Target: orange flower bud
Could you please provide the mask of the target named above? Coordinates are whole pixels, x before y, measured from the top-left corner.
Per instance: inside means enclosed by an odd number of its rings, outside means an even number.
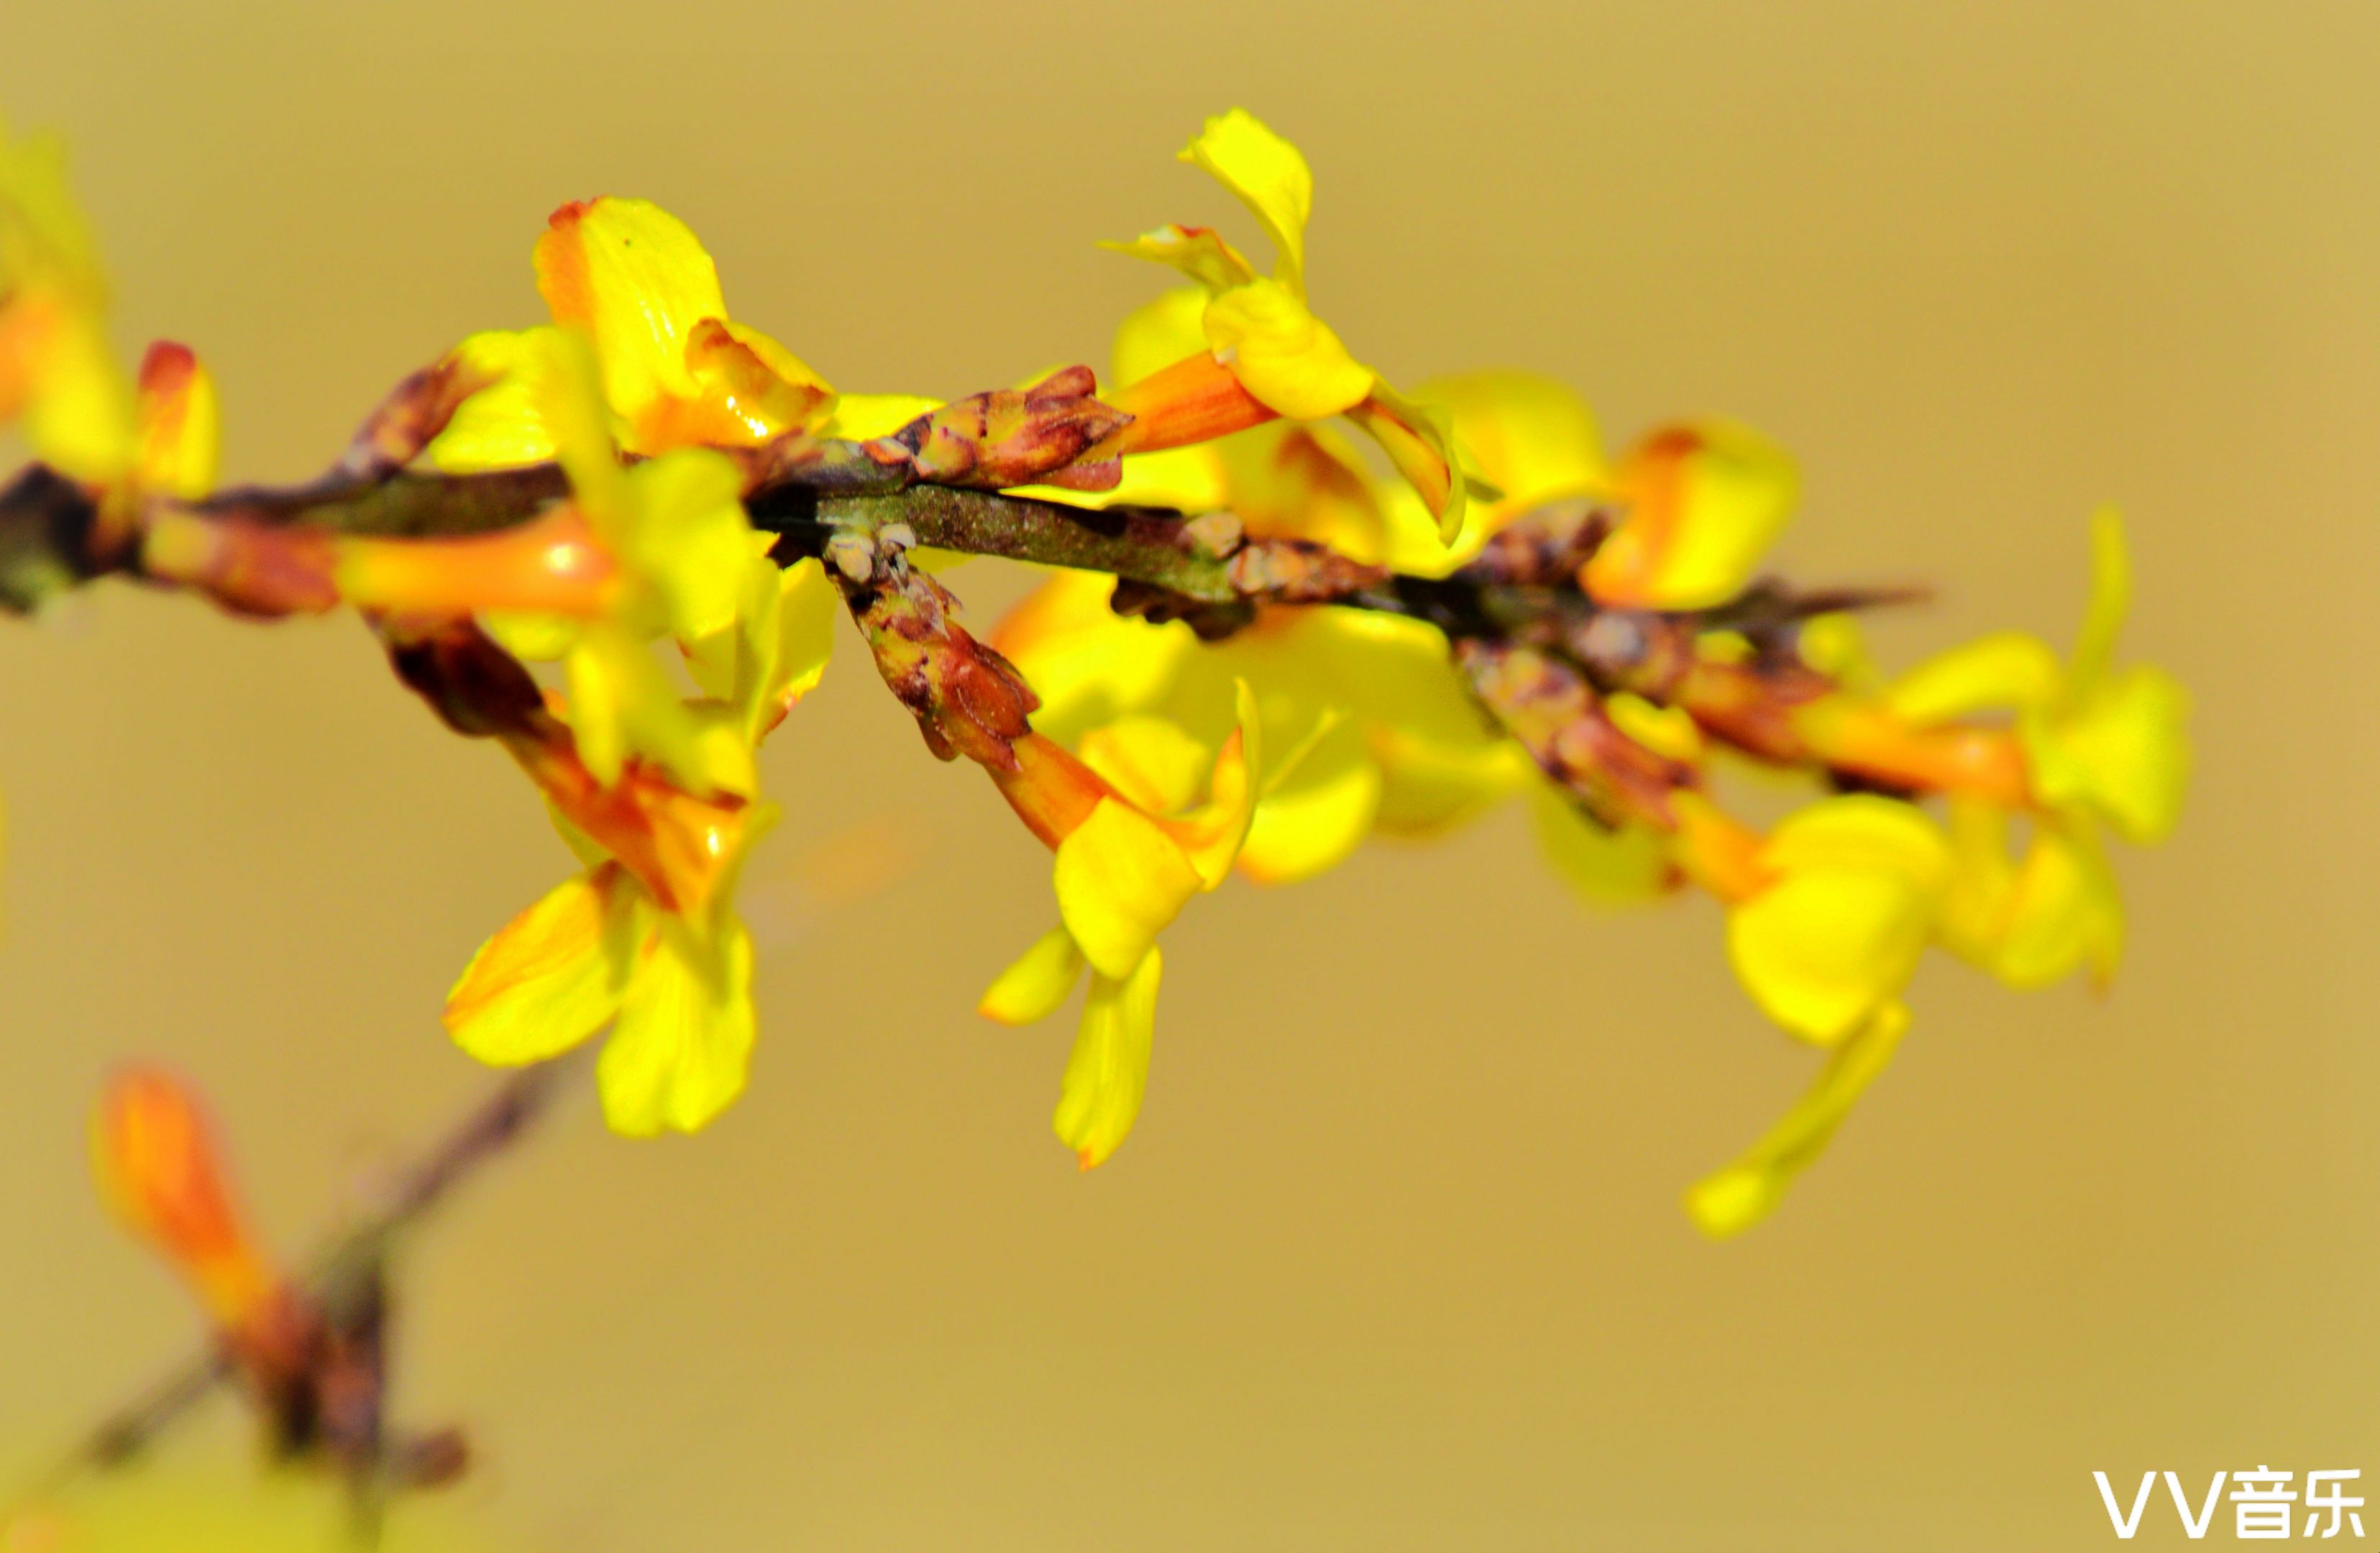
[[[155,1069],[135,1068],[116,1075],[101,1102],[94,1124],[95,1165],[103,1192],[127,1227],[157,1249],[187,1277],[214,1320],[227,1329],[238,1329],[264,1305],[279,1280],[255,1247],[241,1219],[208,1118],[196,1097],[176,1079]]]

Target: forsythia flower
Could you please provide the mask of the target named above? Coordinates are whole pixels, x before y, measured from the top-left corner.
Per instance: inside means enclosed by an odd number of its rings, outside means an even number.
[[[605,198],[561,207],[534,250],[538,285],[558,326],[583,331],[593,342],[616,441],[627,452],[650,455],[686,445],[757,445],[790,430],[815,430],[834,407],[834,394],[805,364],[768,335],[728,320],[715,264],[687,226],[647,200]],[[553,368],[547,329],[473,334],[455,350],[467,364],[499,380],[467,401],[425,454],[433,466],[455,472],[540,462],[554,456],[559,439],[539,413],[542,376]]]
[[[507,1066],[544,1061],[576,1046],[610,1022],[613,1026],[598,1068],[606,1120],[620,1133],[646,1136],[666,1128],[697,1131],[732,1101],[744,1086],[754,1032],[750,936],[730,905],[735,872],[773,814],[739,806],[718,810],[704,836],[715,871],[705,880],[709,897],[665,905],[621,861],[603,859],[533,904],[480,948],[450,993],[443,1018],[458,1044],[480,1061]]]
[[[752,793],[751,740],[722,720],[681,701],[647,644],[664,634],[687,649],[731,644],[756,566],[775,573],[763,558],[769,540],[752,530],[740,501],[741,476],[722,455],[705,449],[679,448],[624,468],[613,453],[586,346],[574,330],[554,330],[536,339],[525,380],[538,391],[528,408],[570,476],[573,511],[617,571],[595,616],[490,612],[488,628],[517,656],[562,662],[579,756],[601,783],[612,784],[631,753],[649,755],[692,790]],[[371,568],[386,552],[366,551],[342,579],[346,597],[370,596]]]
[[[107,292],[88,225],[67,188],[60,149],[47,138],[13,143],[0,128],[0,424],[22,418],[35,454],[66,475],[107,491],[117,502],[153,492],[189,500],[204,495],[213,485],[219,444],[219,413],[212,378],[187,347],[164,341],[151,347],[135,384],[128,382],[106,339]]]
[[[1376,439],[1402,474],[1415,484],[1450,539],[1462,524],[1467,491],[1442,412],[1396,393],[1376,370],[1359,362],[1307,304],[1303,235],[1312,204],[1312,173],[1298,150],[1243,109],[1213,117],[1179,156],[1209,173],[1250,210],[1275,247],[1275,272],[1267,277],[1212,229],[1169,224],[1111,249],[1177,267],[1196,283],[1204,348],[1128,383],[1111,401],[1140,418],[1114,451],[1153,450],[1198,442],[1278,416],[1303,422],[1345,415]]]
[[[1731,1235],[1754,1225],[1774,1209],[1794,1176],[1816,1159],[1855,1101],[1889,1061],[1910,1021],[1905,1005],[1887,1002],[1833,1051],[1812,1090],[1767,1133],[1732,1164],[1694,1185],[1686,1195],[1687,1209],[1702,1231],[1715,1237]]]
[[[1663,430],[1646,438],[1620,466],[1611,488],[1626,516],[1583,570],[1582,584],[1598,602],[1630,607],[1688,611],[1723,602],[1741,592],[1791,513],[1798,486],[1793,466],[1782,452],[1748,429],[1716,421]]]
[[[521,1064],[549,1058],[614,1024],[598,1071],[608,1121],[629,1134],[700,1128],[742,1090],[753,1034],[750,936],[731,906],[735,878],[750,846],[774,819],[773,807],[749,804],[733,789],[706,798],[662,784],[632,762],[611,791],[589,801],[615,823],[583,829],[561,816],[561,830],[589,867],[522,914],[481,947],[449,996],[443,1020],[464,1049],[492,1064]],[[747,553],[732,570],[744,590],[731,624],[698,643],[688,663],[709,698],[689,708],[749,771],[752,747],[823,673],[839,597],[815,560],[779,572],[767,559]],[[620,844],[621,835],[640,839],[633,853]]]
[[[1933,822],[1909,804],[1868,795],[1850,795],[1815,803],[1780,822],[1755,857],[1765,882],[1728,909],[1729,956],[1745,987],[1767,1015],[1789,1032],[1819,1045],[1837,1045],[1894,1006],[1929,939],[1951,881],[1950,849]]]
[[[443,1020],[467,1052],[498,1065],[543,1061],[613,1025],[598,1071],[608,1121],[630,1135],[701,1128],[742,1090],[754,1035],[751,940],[732,905],[735,877],[775,810],[754,803],[756,744],[823,672],[838,596],[815,560],[779,572],[742,511],[737,472],[716,452],[684,447],[623,468],[602,425],[586,348],[574,330],[558,330],[536,345],[547,363],[528,375],[538,425],[570,475],[575,510],[620,570],[605,613],[592,618],[544,615],[491,619],[491,628],[518,653],[563,661],[576,755],[597,791],[563,796],[546,778],[565,833],[589,867],[520,915],[480,949],[449,996]],[[684,702],[650,653],[657,634],[683,647],[703,698]]]
[[[47,137],[15,142],[0,127],[0,424],[22,417],[35,454],[66,474],[89,482],[106,483],[121,478],[134,456],[134,412],[130,389],[107,344],[104,323],[106,288],[87,224],[67,188],[61,148]]]
[[[2013,711],[2030,787],[2041,812],[2024,858],[2010,866],[2004,853],[2005,817],[1973,805],[1955,817],[1962,865],[1945,938],[1955,950],[2016,986],[2041,985],[2086,964],[2104,980],[2120,952],[2121,909],[2112,873],[2100,855],[2095,826],[2103,821],[2127,840],[2145,843],[2164,839],[2177,822],[2189,775],[2188,696],[2173,677],[2152,665],[2113,666],[2116,641],[2130,598],[2130,567],[2119,518],[2105,509],[2093,518],[2093,590],[2073,653],[2066,665],[2037,637],[2011,631],[1989,636],[1917,665],[1886,689],[1883,704],[1897,717],[1920,728],[1981,711]]]
[[[1017,771],[992,773],[1012,805],[1055,855],[1053,880],[1062,921],[996,980],[978,1007],[986,1016],[1011,1025],[1035,1022],[1057,1009],[1088,965],[1091,985],[1053,1123],[1087,1170],[1110,1156],[1134,1125],[1146,1086],[1161,960],[1155,940],[1196,894],[1216,888],[1227,876],[1255,812],[1257,722],[1253,695],[1243,685],[1237,692],[1238,725],[1205,773],[1206,801],[1192,807],[1206,752],[1170,723],[1135,719],[1086,738],[1081,759],[1038,734],[1016,741]]]
[[[1490,370],[1431,380],[1416,392],[1447,409],[1463,459],[1502,491],[1501,498],[1472,506],[1462,532],[1449,544],[1439,544],[1410,492],[1394,487],[1380,492],[1390,539],[1387,559],[1398,571],[1448,573],[1475,555],[1489,537],[1532,511],[1564,497],[1590,497],[1617,507],[1621,520],[1581,573],[1580,585],[1600,603],[1627,608],[1694,609],[1723,601],[1740,593],[1791,515],[1799,481],[1791,458],[1757,433],[1729,422],[1710,420],[1656,429],[1612,463],[1605,461],[1593,412],[1572,390],[1556,381],[1525,371]]]
[[[1262,794],[1238,864],[1260,883],[1290,882],[1327,871],[1372,832],[1414,835],[1442,830],[1512,791],[1528,776],[1524,752],[1487,726],[1448,664],[1443,637],[1426,624],[1372,613],[1318,608],[1272,608],[1224,643],[1202,644],[1186,625],[1121,618],[1108,607],[1113,580],[1095,574],[1064,573],[1047,583],[1003,621],[991,644],[1021,669],[1043,699],[1037,725],[1062,741],[1082,740],[1107,727],[1159,722],[1190,743],[1212,748],[1240,715],[1236,685],[1249,685],[1267,746],[1304,751]]]

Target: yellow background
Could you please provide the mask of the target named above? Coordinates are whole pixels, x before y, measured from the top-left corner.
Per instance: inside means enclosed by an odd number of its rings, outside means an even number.
[[[1105,352],[1110,327],[1161,277],[1090,246],[1170,219],[1245,225],[1218,189],[1170,158],[1205,114],[1245,103],[1302,144],[1318,170],[1310,278],[1326,317],[1398,382],[1486,363],[1551,370],[1587,393],[1615,441],[1675,413],[1731,413],[1799,453],[1807,502],[1779,557],[1800,577],[1939,581],[1942,601],[1879,632],[1900,658],[2000,623],[2066,636],[2082,598],[2087,509],[2113,498],[2131,516],[2141,598],[2129,643],[2194,686],[2203,764],[2180,838],[2122,860],[2134,938],[2116,992],[2015,995],[1945,964],[1921,976],[1904,1055],[1777,1220],[1736,1244],[1697,1239],[1677,1194],[1768,1123],[1812,1068],[1730,985],[1706,905],[1605,917],[1572,904],[1511,810],[1433,850],[1375,849],[1318,884],[1202,901],[1174,931],[1149,1105],[1120,1158],[1086,1179],[1047,1130],[1070,1025],[1002,1031],[969,1013],[981,984],[1050,916],[1046,859],[973,771],[936,765],[852,643],[769,757],[792,819],[755,866],[764,1036],[749,1096],[705,1137],[639,1146],[604,1135],[588,1101],[459,1204],[406,1265],[401,1405],[474,1428],[487,1460],[459,1505],[530,1549],[1222,1547],[2040,1548],[2110,1543],[2089,1471],[2360,1468],[2380,1503],[2380,1096],[2373,905],[2380,321],[2380,8],[2338,5],[1204,5],[1199,6],[7,3],[0,15],[0,105],[65,134],[119,284],[122,346],[170,333],[203,353],[224,389],[231,478],[294,478],[323,463],[382,390],[469,330],[538,318],[527,255],[549,207],[599,191],[648,195],[686,217],[719,257],[731,305],[847,388],[958,394]],[[439,1033],[437,1000],[478,940],[570,866],[501,757],[440,733],[346,619],[261,628],[114,586],[35,625],[0,624],[0,783],[9,820],[0,969],[0,1463],[31,1459],[193,1338],[178,1291],[103,1222],[84,1180],[83,1112],[112,1062],[164,1056],[216,1096],[264,1225],[292,1246],[488,1083]],[[897,827],[914,859],[873,892],[835,849],[854,827]],[[987,563],[953,578],[985,623],[1019,585]],[[2161,1498],[2138,1547],[2179,1538]]]

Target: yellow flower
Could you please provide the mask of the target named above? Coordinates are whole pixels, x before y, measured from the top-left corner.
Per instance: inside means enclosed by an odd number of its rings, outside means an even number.
[[[522,380],[538,389],[528,407],[571,479],[573,509],[593,544],[614,566],[609,587],[592,594],[593,613],[484,612],[484,624],[516,657],[561,662],[579,756],[601,784],[614,782],[630,755],[650,756],[693,791],[753,792],[752,746],[763,732],[761,701],[784,690],[750,680],[732,716],[684,701],[648,647],[665,635],[691,653],[715,698],[728,698],[737,652],[747,647],[814,679],[831,640],[820,620],[832,603],[815,562],[779,574],[764,558],[770,540],[752,530],[740,501],[741,477],[728,458],[707,449],[679,448],[624,468],[613,450],[588,346],[575,329],[545,331],[524,358],[534,365]],[[354,552],[340,576],[342,596],[365,603],[401,590],[385,573],[391,551],[382,547]],[[797,596],[802,645],[790,654],[775,630],[754,618]]]
[[[1161,959],[1155,940],[1192,898],[1222,883],[1245,836],[1255,809],[1257,724],[1253,695],[1238,688],[1238,725],[1205,773],[1206,799],[1192,807],[1206,753],[1173,725],[1151,719],[1130,720],[1087,738],[1080,759],[1038,733],[1016,742],[1017,770],[991,773],[1014,808],[1055,854],[1053,879],[1062,924],[1040,940],[988,989],[978,1012],[1003,1024],[1030,1023],[1055,1012],[1087,965],[1091,983],[1053,1126],[1087,1171],[1110,1156],[1132,1129],[1145,1092]]]
[[[150,347],[140,372],[134,467],[137,487],[193,502],[212,491],[217,475],[220,443],[220,411],[212,375],[187,346],[161,341]]]
[[[2114,668],[2115,644],[2131,596],[2130,566],[2120,520],[2111,509],[2102,509],[2092,519],[2094,567],[2091,597],[2071,658],[2061,667],[2048,645],[2024,633],[2002,632],[1937,656],[1906,673],[1886,693],[1887,708],[1912,724],[1937,723],[1988,709],[2015,711],[2034,798],[2052,811],[2106,821],[2128,840],[2143,844],[2164,839],[2176,825],[2189,777],[2188,694],[2172,676],[2150,664]]]
[[[1717,1238],[1731,1235],[1751,1227],[1772,1211],[1793,1179],[1819,1156],[1853,1104],[1890,1060],[1909,1023],[1908,1011],[1897,1001],[1883,1004],[1833,1051],[1811,1091],[1767,1133],[1732,1164],[1693,1186],[1686,1195],[1687,1211],[1705,1232]]]
[[[1354,359],[1337,334],[1310,309],[1305,286],[1304,233],[1312,204],[1312,174],[1298,150],[1243,109],[1211,118],[1180,157],[1209,173],[1248,208],[1273,243],[1276,260],[1272,274],[1261,276],[1245,257],[1210,229],[1167,224],[1129,242],[1106,247],[1174,266],[1198,284],[1203,348],[1131,380],[1111,401],[1139,418],[1103,451],[1111,453],[1151,451],[1202,441],[1278,416],[1303,422],[1345,415],[1378,441],[1399,471],[1419,491],[1449,539],[1461,526],[1467,491],[1442,411],[1399,394],[1377,371]]]
[[[0,425],[21,418],[35,455],[72,478],[101,485],[120,479],[133,461],[136,427],[132,392],[108,345],[105,329],[106,288],[87,224],[67,188],[62,150],[53,139],[12,140],[0,126]]]
[[[603,857],[527,909],[480,948],[449,994],[443,1021],[462,1049],[492,1065],[520,1065],[551,1059],[613,1025],[597,1071],[607,1122],[629,1136],[700,1129],[742,1092],[754,1036],[751,940],[731,904],[735,878],[751,843],[773,819],[772,810],[710,805],[701,813],[703,852],[710,866],[699,899],[667,903],[621,861]]]
[[[1887,686],[1874,710],[1893,726],[1925,731],[1979,713],[2014,712],[2011,757],[2022,768],[2022,792],[2000,805],[1954,801],[1952,819],[1958,878],[1945,913],[1941,937],[1952,951],[2014,987],[2044,986],[2082,967],[2102,984],[2112,976],[2122,949],[2122,908],[2114,876],[2101,854],[2096,825],[2103,822],[2134,843],[2160,841],[2176,824],[2188,779],[2187,695],[2171,676],[2152,666],[2113,667],[2116,638],[2129,601],[2130,576],[2120,521],[2104,509],[2093,520],[2094,581],[2073,655],[2062,665],[2049,645],[2026,633],[2002,631],[1947,651],[1914,667]],[[2007,851],[2011,806],[2022,802],[2031,813],[2034,832],[2021,857],[2011,860]]]
[[[1724,422],[1665,429],[1648,437],[1623,461],[1613,481],[1613,492],[1624,510],[1623,519],[1584,569],[1583,581],[1589,594],[1607,604],[1671,610],[1699,609],[1725,601],[1742,591],[1791,512],[1798,479],[1788,457],[1755,432]]]
[[[834,394],[806,365],[769,336],[728,319],[714,263],[688,228],[673,215],[644,200],[607,198],[565,205],[554,212],[534,252],[539,287],[557,325],[584,332],[593,341],[613,439],[627,452],[650,455],[679,447],[755,445],[789,431],[818,429],[833,408]],[[431,465],[453,473],[538,462],[555,456],[559,438],[540,415],[554,358],[544,342],[549,329],[473,334],[455,348],[468,366],[498,381],[468,400],[425,453]]]
[[[2111,979],[2121,953],[2124,923],[2116,880],[2087,826],[2065,825],[2051,819],[2038,820],[2022,858],[2011,861],[2008,854],[2009,814],[1985,804],[1953,801],[1950,825],[1956,867],[1954,885],[1945,904],[1939,937],[1951,951],[2015,989],[2031,989],[2054,983],[2082,966],[2102,986]]]
[[[1896,1002],[1936,927],[1953,874],[1949,847],[1934,823],[1911,805],[1865,795],[1825,799],[1789,817],[1771,833],[1755,859],[1763,880],[1757,889],[1730,905],[1727,932],[1729,956],[1748,992],[1773,1021],[1800,1038],[1828,1047],[1841,1042]]]
[[[1254,625],[1221,643],[1201,643],[1184,624],[1156,625],[1116,615],[1107,605],[1113,580],[1094,574],[1061,573],[1004,619],[991,643],[1020,668],[1043,700],[1035,724],[1062,741],[1079,741],[1125,720],[1163,722],[1200,748],[1219,746],[1238,718],[1237,685],[1250,686],[1266,747],[1302,752],[1264,788],[1238,864],[1258,882],[1283,883],[1309,878],[1339,864],[1369,834],[1420,835],[1443,831],[1515,789],[1527,777],[1527,757],[1483,721],[1449,663],[1443,637],[1426,624],[1382,613],[1319,607],[1267,609]]]

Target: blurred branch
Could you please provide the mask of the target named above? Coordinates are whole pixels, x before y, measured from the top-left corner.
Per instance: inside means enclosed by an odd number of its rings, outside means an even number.
[[[335,1316],[359,1298],[376,1299],[381,1269],[398,1238],[417,1226],[467,1181],[506,1153],[543,1119],[580,1062],[568,1056],[510,1074],[429,1149],[397,1172],[382,1198],[363,1219],[334,1237],[305,1264],[298,1279],[300,1292]],[[140,1453],[190,1413],[220,1384],[235,1376],[237,1362],[225,1342],[212,1339],[203,1350],[187,1358],[96,1426],[32,1488],[28,1502],[53,1497],[83,1474],[118,1466]]]

